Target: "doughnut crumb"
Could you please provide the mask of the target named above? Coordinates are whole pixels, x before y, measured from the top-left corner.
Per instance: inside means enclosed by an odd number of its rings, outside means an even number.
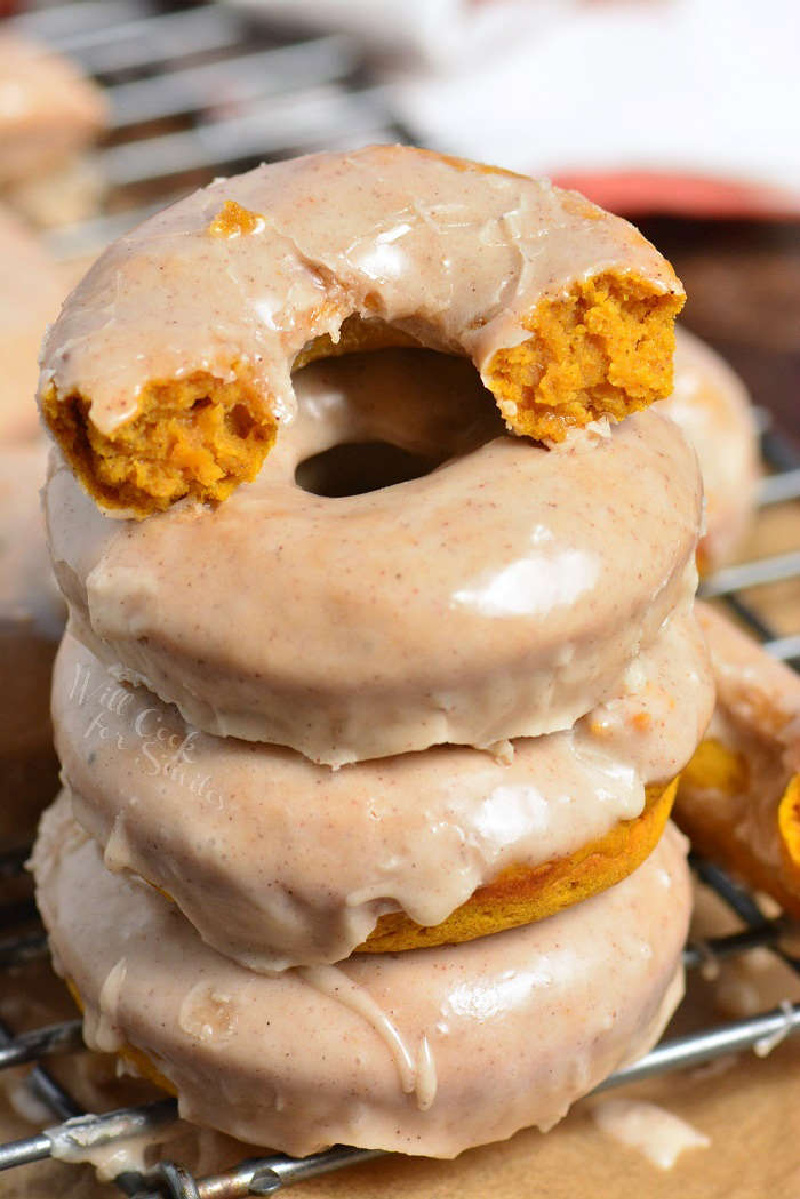
[[[227,200],[209,225],[207,231],[210,236],[228,238],[251,235],[265,228],[265,218],[261,214],[253,212],[232,200]]]
[[[483,376],[512,432],[555,443],[563,441],[570,427],[583,427],[605,415],[618,420],[670,394],[673,385],[674,321],[685,297],[668,292],[657,292],[649,282],[632,275],[602,274],[574,285],[566,298],[542,300],[523,323],[534,336],[518,345],[496,352]]]
[[[165,509],[186,496],[204,502],[217,503],[227,498],[238,485],[254,479],[276,437],[277,423],[252,388],[238,378],[226,383],[205,372],[196,372],[183,379],[149,383],[142,393],[136,416],[105,435],[90,420],[88,399],[79,393],[60,398],[52,385],[43,397],[42,408],[45,421],[61,446],[69,465],[88,491],[104,508],[123,510],[140,519]]]

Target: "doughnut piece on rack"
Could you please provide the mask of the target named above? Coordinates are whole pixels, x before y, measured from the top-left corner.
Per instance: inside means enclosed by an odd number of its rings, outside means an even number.
[[[290,751],[206,735],[187,727],[176,711],[145,690],[123,688],[91,653],[67,634],[54,675],[53,710],[61,768],[77,819],[101,844],[108,869],[134,872],[173,898],[207,943],[253,970],[340,961],[356,949],[381,952],[467,940],[547,916],[611,885],[634,870],[655,847],[669,813],[674,790],[666,785],[689,760],[709,719],[714,698],[701,635],[692,615],[684,611],[669,622],[649,652],[637,659],[636,681],[567,732],[517,742],[510,762],[502,763],[481,752],[449,746],[329,771]]]
[[[336,765],[449,743],[478,746],[565,729],[616,689],[624,672],[677,606],[693,595],[701,490],[696,460],[672,421],[640,412],[603,434],[572,438],[550,451],[504,433],[469,363],[429,351],[389,350],[314,363],[298,377],[298,410],[255,482],[216,508],[185,504],[146,522],[121,521],[102,514],[63,464],[48,483],[46,502],[51,548],[59,584],[71,604],[73,632],[124,679],[144,683],[206,732],[288,746],[319,762]],[[413,479],[360,494],[359,479],[336,494],[341,479],[329,456],[360,442],[359,464],[370,458],[364,442],[412,455]]]
[[[117,1051],[177,1093],[182,1116],[255,1144],[304,1155],[336,1142],[449,1158],[473,1145],[508,1137],[527,1124],[549,1129],[573,1103],[621,1064],[640,1056],[655,1042],[682,994],[681,950],[688,923],[690,894],[683,839],[670,827],[649,859],[619,885],[546,921],[453,947],[404,954],[354,957],[338,966],[301,967],[274,978],[255,975],[206,947],[179,911],[155,891],[106,872],[97,845],[78,829],[63,798],[46,814],[34,856],[38,898],[58,966],[85,1009],[85,1033],[89,1046]]]
[[[671,396],[659,404],[658,410],[677,422],[697,451],[703,476],[705,500],[705,530],[698,548],[698,564],[702,574],[715,569],[731,557],[745,536],[754,514],[759,473],[758,431],[750,398],[741,380],[721,357],[694,335],[679,326],[676,330],[676,346],[674,362],[674,388]]]
[[[793,670],[766,654],[757,643],[713,608],[698,603],[698,614],[709,644],[717,692],[717,704],[709,732],[681,778],[675,817],[699,852],[727,866],[754,887],[769,894],[790,913],[800,917],[800,870],[798,801],[800,797],[800,677]]]
[[[256,475],[281,426],[297,408],[290,379],[292,369],[318,356],[385,344],[418,344],[472,359],[511,431],[551,442],[604,415],[616,420],[670,393],[672,381],[673,320],[686,297],[670,266],[633,227],[570,192],[518,175],[408,147],[379,146],[347,153],[326,153],[265,166],[230,180],[220,180],[152,218],[108,249],[76,289],[46,342],[40,396],[45,418],[76,475],[101,505],[144,516],[187,496],[219,501]]]

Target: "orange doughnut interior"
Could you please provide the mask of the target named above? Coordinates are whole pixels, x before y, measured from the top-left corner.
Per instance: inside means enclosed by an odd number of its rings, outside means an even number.
[[[429,928],[419,926],[401,913],[384,915],[367,941],[355,951],[361,953],[382,953],[461,942],[539,920],[603,891],[629,875],[649,856],[660,838],[669,817],[678,784],[677,778],[666,787],[648,787],[645,810],[635,819],[619,822],[605,835],[569,855],[532,867],[509,867],[491,883],[480,888],[443,923]],[[147,1053],[126,1043],[117,1051],[133,1068],[136,1073],[174,1096],[176,1088]],[[78,1008],[84,1012],[84,1002],[74,982],[68,977],[65,982]]]
[[[652,287],[634,275],[617,275],[608,273],[575,284],[566,298],[541,301],[523,323],[533,336],[519,345],[495,353],[484,376],[509,426],[515,433],[556,442],[562,441],[571,427],[579,427],[606,415],[618,420],[672,392],[673,321],[682,304],[678,296],[654,294]]]
[[[607,889],[631,874],[650,854],[658,843],[670,814],[678,786],[677,778],[666,786],[651,786],[646,789],[646,805],[638,817],[617,822],[609,832],[569,854],[531,866],[513,865],[505,869],[491,882],[480,887],[444,921],[434,926],[420,926],[403,912],[392,912],[381,916],[371,934],[354,952],[361,953],[388,953],[464,942],[543,919]],[[166,890],[145,880],[170,902],[175,902]]]
[[[702,742],[681,776],[676,804],[675,819],[700,854],[718,862],[741,877],[753,887],[770,895],[788,912],[800,917],[800,776],[794,776],[782,796],[776,795],[774,808],[775,830],[783,856],[783,870],[759,854],[751,843],[738,836],[739,814],[750,802],[750,772],[746,756],[713,739]]]
[[[88,491],[107,508],[126,509],[139,518],[164,510],[186,495],[205,502],[223,502],[239,484],[254,480],[278,433],[269,395],[260,394],[247,373],[233,364],[231,379],[224,381],[202,370],[181,379],[151,381],[141,390],[136,415],[104,434],[89,420],[90,398],[81,394],[59,395],[53,385],[42,396],[42,413],[70,465]],[[606,414],[617,420],[671,393],[674,321],[684,298],[657,292],[651,284],[633,274],[607,273],[576,283],[563,298],[540,300],[523,323],[532,336],[520,344],[494,353],[483,376],[509,429],[519,435],[561,442],[571,427],[580,427]],[[312,340],[294,360],[294,370],[320,357],[400,345],[420,345],[413,337],[376,319],[343,313],[342,335],[335,343],[328,335]]]
[[[608,274],[576,284],[565,299],[540,301],[525,322],[532,336],[521,344],[494,354],[485,377],[508,427],[516,434],[554,441],[562,441],[570,427],[581,427],[605,414],[619,419],[669,394],[672,388],[673,322],[682,300],[670,294],[656,294],[651,285],[633,276]],[[211,503],[225,500],[239,484],[254,479],[278,433],[268,396],[262,396],[248,379],[234,370],[235,379],[224,382],[202,371],[182,379],[151,382],[142,390],[136,415],[109,434],[101,433],[88,418],[89,398],[77,394],[61,398],[52,387],[42,399],[43,414],[75,473],[90,493],[106,507],[128,509],[139,518],[164,509],[186,495]],[[327,336],[312,341],[295,360],[295,369],[325,355],[420,343],[375,319],[346,318],[340,340],[335,343]]]
[[[609,888],[633,872],[651,853],[661,836],[670,812],[677,788],[675,779],[668,787],[648,787],[646,806],[638,818],[618,822],[609,832],[568,855],[552,859],[532,867],[515,865],[504,870],[490,883],[480,887],[442,923],[428,927],[418,925],[403,912],[389,913],[381,917],[372,933],[356,952],[363,953],[394,952],[463,942],[543,919]]]
[[[137,416],[106,436],[88,419],[89,401],[78,393],[61,400],[52,386],[42,398],[42,413],[77,477],[95,498],[106,507],[132,510],[138,517],[168,508],[173,501],[190,494],[200,499],[225,500],[240,483],[253,480],[276,437],[277,424],[257,390],[243,377],[224,382],[205,372],[197,372],[183,379],[149,383],[144,391]]]

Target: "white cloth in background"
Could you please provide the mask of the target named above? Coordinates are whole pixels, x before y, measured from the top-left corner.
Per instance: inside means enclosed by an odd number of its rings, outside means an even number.
[[[587,178],[625,172],[699,178],[746,186],[763,206],[800,211],[800,0],[557,0],[313,0],[237,0],[271,18],[289,18],[358,35],[367,48],[395,51],[393,63],[381,67],[393,110],[421,144],[526,172],[573,178],[583,187]]]
[[[265,16],[271,21],[319,30],[333,30],[354,36],[372,53],[395,64],[422,65],[435,71],[466,67],[488,53],[499,52],[518,37],[533,38],[552,21],[562,19],[567,12],[578,7],[582,0],[233,0],[237,7]]]

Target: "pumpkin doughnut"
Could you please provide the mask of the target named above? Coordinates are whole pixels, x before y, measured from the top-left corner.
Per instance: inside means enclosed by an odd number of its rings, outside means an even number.
[[[717,691],[717,704],[709,731],[682,777],[676,804],[676,818],[698,851],[732,869],[754,887],[770,895],[793,915],[800,916],[800,723],[800,675],[765,653],[758,644],[713,608],[698,603],[698,615],[709,644]]]
[[[104,871],[99,847],[77,827],[63,798],[45,815],[33,862],[39,901],[59,970],[71,982],[85,1010],[85,1033],[89,1046],[124,1052],[166,1082],[178,1097],[182,1117],[250,1142],[295,1154],[309,1153],[336,1142],[447,1157],[479,1143],[508,1137],[524,1125],[552,1126],[583,1095],[621,1064],[644,1053],[656,1040],[681,995],[681,950],[688,923],[690,897],[683,839],[670,827],[646,863],[618,885],[549,919],[450,948],[354,957],[339,965],[298,968],[274,977],[253,974],[206,946],[177,908],[152,889]]]
[[[713,698],[701,637],[692,613],[683,609],[668,622],[651,649],[637,660],[635,679],[567,732],[517,742],[507,763],[464,747],[445,747],[354,765],[332,772],[290,751],[201,734],[146,690],[121,687],[101,663],[67,634],[54,673],[53,710],[63,781],[71,791],[76,819],[102,844],[107,868],[135,872],[173,898],[209,945],[255,970],[340,960],[358,947],[380,951],[459,941],[543,917],[608,886],[632,871],[654,847],[669,813],[673,792],[666,784],[688,761],[710,717]]]
[[[759,473],[758,434],[750,398],[742,382],[724,360],[698,338],[682,328],[677,328],[674,364],[674,387],[672,395],[658,405],[658,410],[677,422],[698,453],[705,492],[705,530],[698,549],[698,563],[701,573],[708,573],[730,559],[746,534],[754,513]]]
[[[572,438],[550,450],[506,434],[469,363],[427,350],[386,350],[313,363],[297,376],[298,410],[255,482],[215,509],[189,502],[141,523],[102,515],[63,463],[48,481],[46,500],[50,544],[59,583],[72,608],[72,631],[124,679],[144,683],[205,732],[288,746],[318,762],[336,765],[449,743],[478,746],[565,729],[613,692],[626,668],[695,585],[694,559],[701,501],[697,464],[675,424],[652,413],[639,413],[604,433]],[[403,455],[400,477],[430,471],[400,484],[353,495],[363,484],[331,457],[356,442],[361,470],[371,447]],[[380,460],[381,481],[393,482],[397,463]]]
[[[101,505],[144,516],[187,496],[218,502],[256,475],[281,426],[297,411],[290,371],[312,358],[355,348],[410,342],[472,359],[511,432],[554,442],[603,415],[616,420],[669,394],[672,382],[673,320],[686,298],[670,266],[633,227],[576,195],[519,175],[409,147],[378,146],[346,153],[325,153],[268,165],[232,179],[218,181],[153,217],[109,247],[71,296],[45,344],[40,395],[44,417],[74,471]]]

